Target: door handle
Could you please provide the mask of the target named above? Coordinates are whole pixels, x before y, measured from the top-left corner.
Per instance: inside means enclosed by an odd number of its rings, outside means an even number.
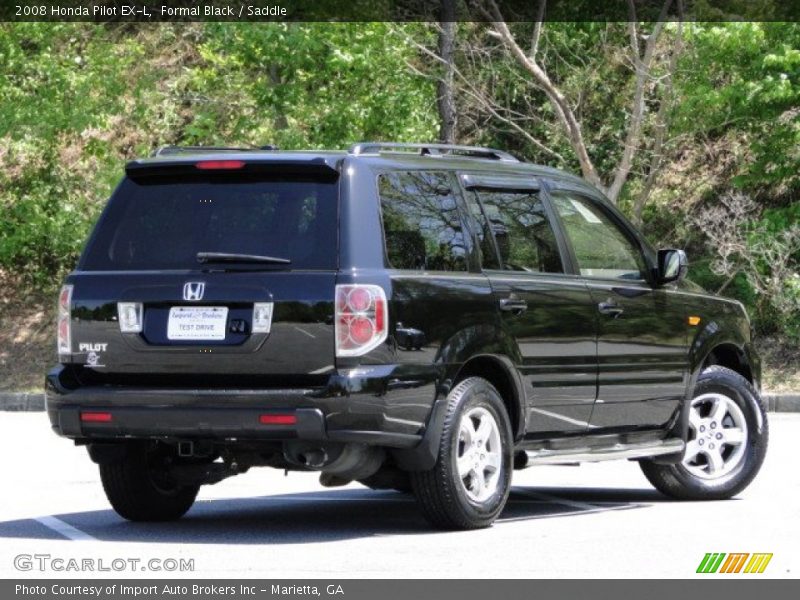
[[[598,307],[599,313],[611,316],[615,318],[622,314],[624,310],[620,305],[610,300],[605,302],[599,302]]]
[[[527,310],[528,306],[527,302],[523,299],[516,297],[512,295],[507,298],[503,298],[499,300],[499,306],[501,311],[510,312],[517,315],[521,314]]]

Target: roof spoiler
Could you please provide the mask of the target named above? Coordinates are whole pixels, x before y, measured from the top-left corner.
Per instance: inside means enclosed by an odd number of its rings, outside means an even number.
[[[168,177],[241,177],[282,178],[333,181],[339,178],[339,170],[321,158],[304,159],[286,159],[255,157],[232,153],[218,158],[176,155],[157,160],[148,159],[131,161],[125,166],[126,175],[132,179],[144,179]],[[238,163],[233,169],[224,166],[218,169],[209,163],[234,163]]]

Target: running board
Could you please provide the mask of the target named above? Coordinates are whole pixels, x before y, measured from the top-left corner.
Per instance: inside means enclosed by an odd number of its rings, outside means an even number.
[[[618,443],[612,446],[597,448],[581,448],[558,450],[547,449],[525,452],[527,459],[526,463],[516,468],[538,465],[567,464],[585,462],[593,462],[622,459],[640,459],[672,454],[682,453],[685,446],[683,441],[676,438],[671,439],[627,444]]]

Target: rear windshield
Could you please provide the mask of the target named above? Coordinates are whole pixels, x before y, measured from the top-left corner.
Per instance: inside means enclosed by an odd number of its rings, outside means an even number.
[[[86,270],[134,270],[197,269],[197,252],[211,252],[270,256],[290,259],[289,269],[335,269],[337,253],[337,186],[336,182],[300,180],[246,179],[217,176],[200,179],[158,179],[141,180],[125,179],[112,198],[84,254],[82,268]]]

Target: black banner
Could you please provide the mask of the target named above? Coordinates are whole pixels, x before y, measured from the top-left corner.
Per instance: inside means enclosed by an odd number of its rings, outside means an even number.
[[[272,580],[247,579],[243,580],[74,580],[5,580],[0,583],[0,598],[20,600],[140,600],[168,598],[172,600],[308,600],[320,598],[348,600],[483,600],[496,597],[515,598],[546,598],[550,600],[590,598],[594,600],[618,600],[622,598],[640,598],[673,600],[677,598],[702,598],[706,600],[744,600],[756,596],[772,600],[795,599],[800,589],[797,580],[660,580],[493,580]]]
[[[21,22],[54,21],[96,22],[173,22],[206,21],[252,22],[305,21],[438,21],[442,13],[442,2],[452,2],[455,6],[455,19],[461,21],[535,21],[542,17],[547,21],[646,21],[669,20],[724,21],[796,21],[800,15],[800,0],[632,0],[432,0],[271,0],[9,0],[0,6],[0,21]]]

